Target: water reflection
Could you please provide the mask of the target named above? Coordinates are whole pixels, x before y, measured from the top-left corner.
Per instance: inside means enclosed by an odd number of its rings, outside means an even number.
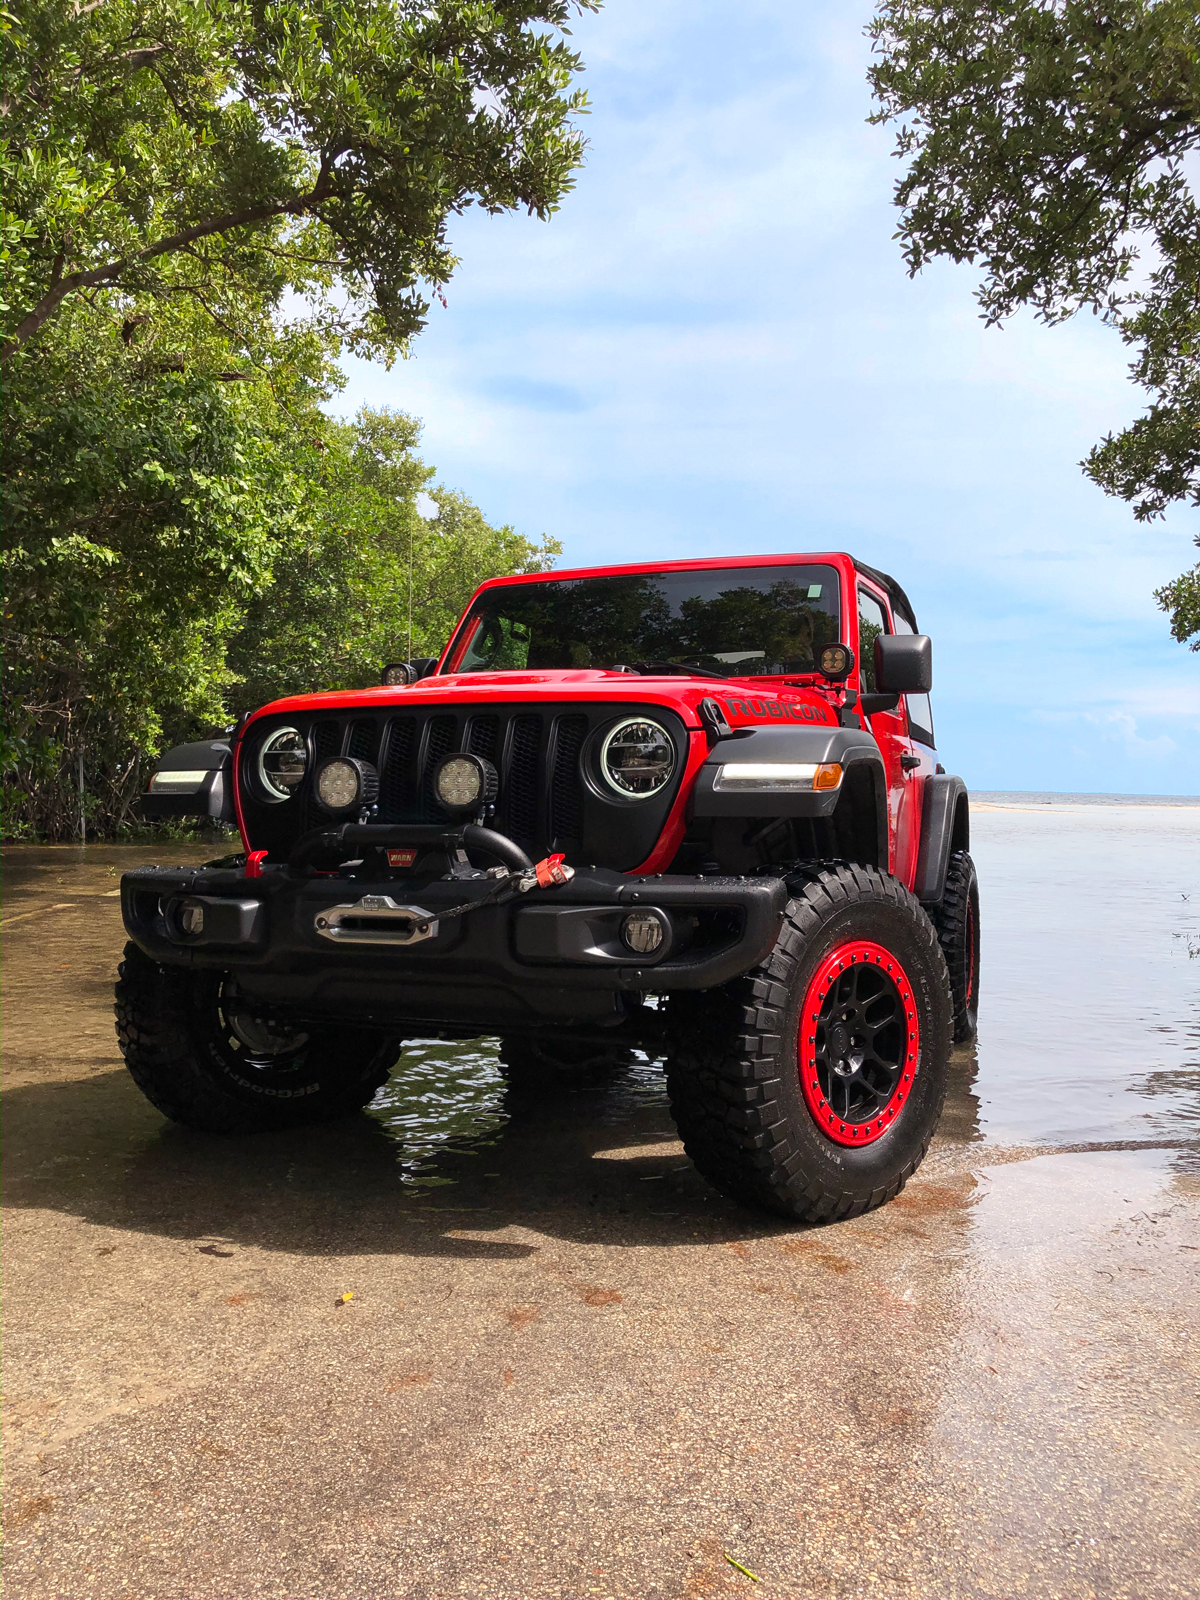
[[[481,1151],[495,1145],[509,1115],[504,1106],[507,1085],[497,1059],[496,1040],[455,1046],[436,1041],[411,1044],[369,1108],[369,1114],[396,1143],[403,1180],[413,1188],[423,1188],[455,1181],[438,1173],[437,1156],[454,1152]]]

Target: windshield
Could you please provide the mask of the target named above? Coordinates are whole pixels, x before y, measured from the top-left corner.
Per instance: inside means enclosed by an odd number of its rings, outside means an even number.
[[[823,565],[781,564],[543,581],[506,585],[485,591],[473,604],[447,663],[447,672],[535,669],[605,668],[649,664],[662,668],[693,667],[731,678],[815,672],[815,652],[839,638],[839,589],[836,569]]]

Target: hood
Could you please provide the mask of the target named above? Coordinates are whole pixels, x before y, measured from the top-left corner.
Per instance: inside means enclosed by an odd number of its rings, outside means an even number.
[[[731,727],[792,723],[838,725],[839,713],[827,690],[770,679],[716,679],[645,675],[599,669],[474,673],[429,677],[409,686],[382,686],[357,690],[334,690],[279,699],[255,711],[249,721],[268,715],[360,708],[374,712],[420,705],[502,702],[589,701],[659,703],[677,712],[689,728],[701,727],[700,704],[707,699],[714,700]]]

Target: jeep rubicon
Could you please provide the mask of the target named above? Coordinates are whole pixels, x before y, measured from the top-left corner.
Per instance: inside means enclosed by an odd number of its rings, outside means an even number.
[[[242,718],[230,738],[180,746],[157,763],[145,813],[236,821],[245,852],[198,868],[142,867],[121,879],[127,946],[115,995],[120,1045],[132,1077],[164,1115],[209,1132],[248,1131],[330,1119],[365,1108],[395,1066],[404,1038],[497,1036],[510,1075],[636,1042],[665,1055],[671,1108],[688,1155],[711,1183],[735,1198],[814,1222],[854,1215],[894,1197],[924,1156],[944,1105],[951,1043],[974,1035],[979,969],[978,897],[964,784],[936,764],[930,709],[931,646],[897,582],[842,553],[629,565],[489,580],[476,592],[439,659],[392,664],[379,687],[287,697]]]

